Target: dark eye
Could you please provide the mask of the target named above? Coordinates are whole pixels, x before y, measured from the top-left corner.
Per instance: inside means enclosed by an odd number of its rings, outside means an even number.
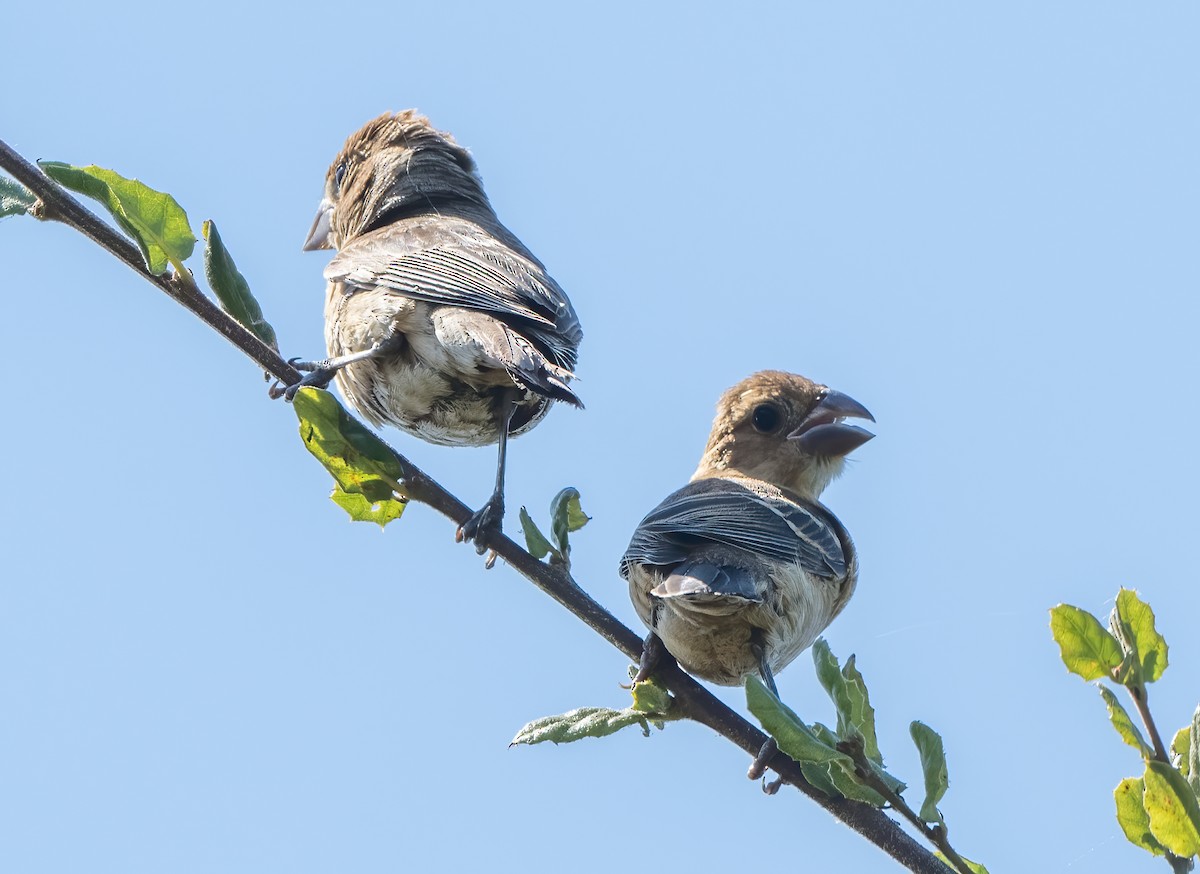
[[[335,191],[340,191],[341,187],[347,168],[347,164],[343,161],[335,168],[334,175]]]
[[[771,432],[778,428],[782,418],[780,410],[772,404],[762,404],[753,409],[752,422],[756,430],[763,433]]]

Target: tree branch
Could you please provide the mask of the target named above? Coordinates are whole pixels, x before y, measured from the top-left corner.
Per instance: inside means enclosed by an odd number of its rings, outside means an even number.
[[[1148,702],[1148,691],[1143,684],[1135,684],[1126,687],[1151,740],[1156,760],[1173,766],[1160,733],[1149,709]],[[1176,874],[1186,874],[1192,870],[1193,865],[1191,860],[1177,855],[1167,850],[1166,855],[1166,860]]]
[[[861,782],[882,796],[892,807],[909,821],[917,831],[938,848],[961,874],[973,874],[966,862],[950,844],[944,824],[930,826],[909,806],[905,800],[880,777],[866,755],[861,740],[855,738],[838,744],[838,750],[851,757],[855,765],[855,771]]]
[[[284,383],[291,384],[301,379],[301,374],[272,349],[222,310],[198,288],[190,275],[175,274],[156,276],[149,272],[138,248],[124,236],[93,213],[0,139],[0,166],[40,199],[33,211],[36,218],[61,222],[81,232],[186,308],[227,339],[269,373]]]
[[[154,276],[147,271],[138,249],[7,145],[0,140],[0,166],[39,197],[36,217],[62,222],[83,233],[210,325],[266,371],[287,385],[302,378],[294,368],[200,292],[190,276]],[[769,764],[781,777],[916,874],[947,874],[947,867],[881,811],[863,803],[827,797],[806,781],[797,763],[778,751]],[[636,662],[641,654],[642,640],[579,587],[566,569],[541,562],[512,540],[504,535],[490,540],[487,546],[519,573]],[[717,732],[754,757],[768,739],[766,735],[720,701],[670,660],[655,673],[674,695],[688,717]],[[472,510],[398,452],[391,450],[405,473],[404,485],[407,496],[440,512],[459,526],[469,518]]]

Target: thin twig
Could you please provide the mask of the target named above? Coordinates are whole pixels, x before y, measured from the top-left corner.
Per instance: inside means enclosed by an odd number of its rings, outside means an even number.
[[[88,209],[5,143],[0,140],[0,166],[40,198],[33,211],[37,218],[61,222],[81,232],[167,294],[225,337],[249,357],[282,382],[292,384],[301,379],[301,374],[272,349],[222,310],[197,287],[190,273],[153,276],[147,269],[141,253],[135,245]]]
[[[0,165],[41,199],[41,217],[62,222],[82,232],[209,324],[261,367],[286,384],[298,381],[301,375],[270,348],[200,293],[191,278],[155,277],[146,270],[138,249],[0,140]],[[808,783],[796,762],[780,752],[769,763],[781,777],[916,874],[947,874],[947,867],[881,811],[862,803],[828,797]],[[487,546],[519,573],[636,662],[643,641],[582,590],[564,568],[540,562],[507,536],[490,538]],[[656,672],[691,719],[708,726],[751,755],[757,754],[768,737],[720,701],[671,661]],[[405,457],[391,450],[405,473],[405,490],[410,499],[428,505],[461,526],[471,516],[471,510]]]
[[[1155,757],[1160,761],[1171,764],[1165,745],[1149,710],[1147,690],[1142,686],[1134,686],[1126,687],[1149,735],[1155,752]]]
[[[931,843],[935,845],[962,874],[974,874],[966,862],[949,843],[947,831],[943,825],[929,825],[908,805],[906,801],[881,778],[866,755],[862,742],[855,737],[838,743],[837,749],[851,757],[855,765],[855,772],[861,782],[882,796],[890,806],[903,816]]]
[[[1155,753],[1155,759],[1173,766],[1160,733],[1149,709],[1148,700],[1148,692],[1144,685],[1136,684],[1125,687],[1134,703],[1149,736]],[[1193,864],[1190,859],[1179,856],[1167,850],[1166,859],[1176,874],[1187,874],[1193,869]]]

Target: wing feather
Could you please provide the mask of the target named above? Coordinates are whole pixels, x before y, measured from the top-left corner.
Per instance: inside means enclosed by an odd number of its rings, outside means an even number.
[[[435,304],[455,306],[489,313],[540,344],[557,365],[573,370],[576,362],[576,349],[582,337],[578,319],[566,295],[535,258],[516,251],[478,225],[468,220],[442,217],[436,226],[424,221],[399,222],[352,241],[341,250],[325,269],[326,279],[359,288],[386,287],[406,297]]]
[[[848,566],[837,527],[823,507],[789,495],[763,482],[730,478],[711,478],[693,482],[664,499],[639,525],[621,561],[621,575],[626,578],[630,563],[672,566],[685,560],[698,545],[714,543],[741,549],[763,558],[796,562],[808,572],[828,579],[843,577]]]

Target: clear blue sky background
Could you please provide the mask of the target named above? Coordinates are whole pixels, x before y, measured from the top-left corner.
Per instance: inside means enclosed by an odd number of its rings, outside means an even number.
[[[1137,586],[1156,609],[1173,664],[1151,698],[1165,731],[1184,724],[1200,699],[1200,635],[1196,635],[1197,234],[1200,228],[1197,6],[1186,3],[892,3],[763,5],[295,4],[267,13],[248,3],[110,11],[73,1],[4,11],[7,84],[0,95],[0,136],[29,157],[101,164],[175,194],[195,224],[214,218],[291,356],[320,354],[324,255],[300,252],[329,162],[349,132],[384,110],[416,106],[474,151],[496,209],[571,294],[585,327],[579,388],[588,410],[561,409],[511,447],[509,531],[522,503],[539,515],[560,486],[577,485],[594,522],[576,539],[576,572],[587,590],[637,628],[615,564],[640,516],[692,473],[721,390],[758,368],[789,368],[852,394],[876,413],[878,436],[825,496],[860,544],[859,592],[827,635],[837,655],[856,654],[872,688],[885,753],[895,773],[920,783],[907,723],[922,718],[945,736],[952,786],[942,805],[958,848],[995,871],[1124,872],[1165,868],[1126,843],[1113,817],[1112,787],[1141,766],[1108,725],[1099,695],[1065,672],[1049,636],[1047,608],[1063,600],[1106,614],[1119,585]],[[351,523],[327,498],[329,479],[298,442],[292,410],[267,399],[260,373],[220,338],[72,230],[17,217],[0,223],[1,341],[9,372],[0,442],[5,463],[0,635],[0,869],[15,872],[294,872],[430,870],[732,870],[731,866],[889,872],[896,864],[793,791],[769,799],[744,777],[746,756],[694,724],[563,747],[505,748],[526,720],[587,704],[623,706],[626,659],[503,565],[486,575],[444,519],[417,505],[387,531]],[[488,494],[495,449],[440,449],[391,431],[385,436],[473,506]],[[780,676],[781,694],[806,718],[830,721],[832,712],[804,656]]]

